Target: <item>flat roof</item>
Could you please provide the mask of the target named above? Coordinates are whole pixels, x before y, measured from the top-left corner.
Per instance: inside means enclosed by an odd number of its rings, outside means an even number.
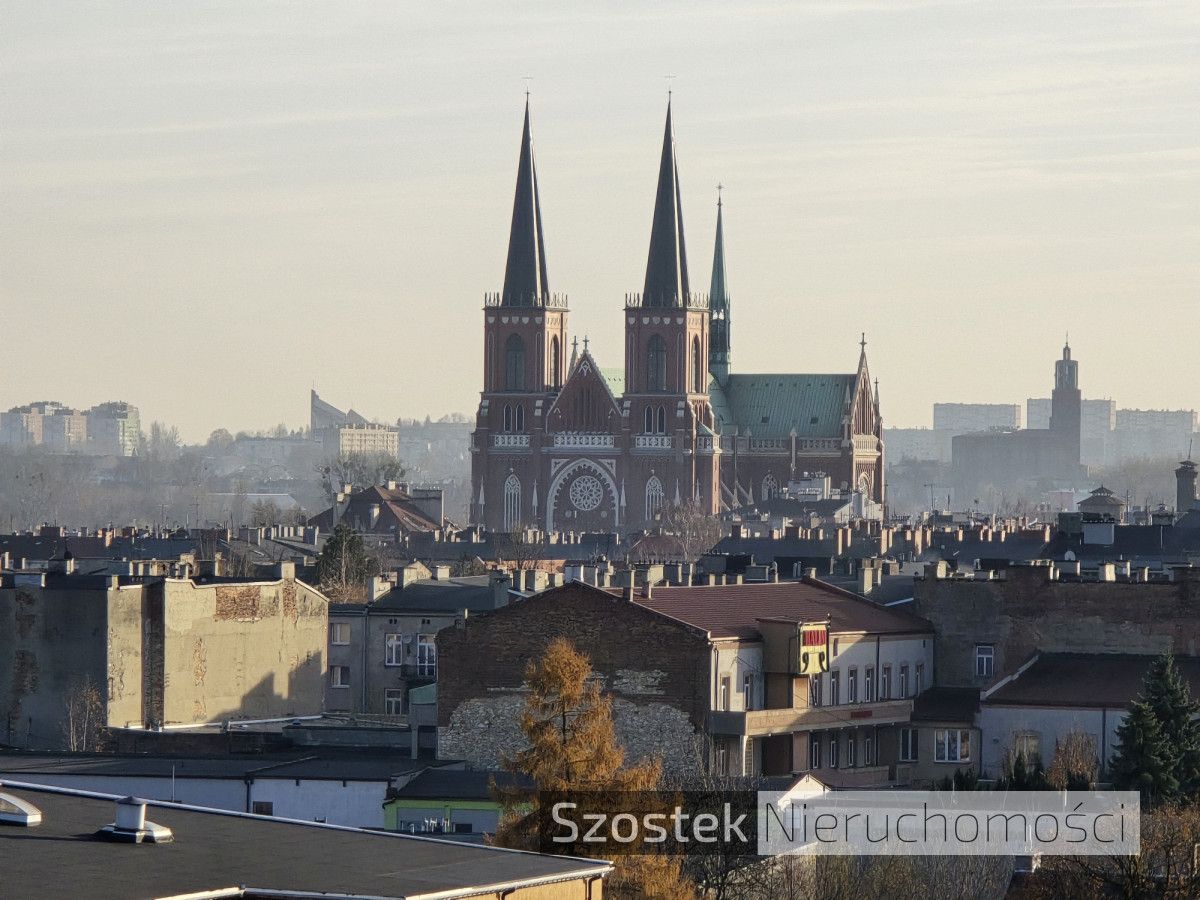
[[[115,796],[4,786],[1,790],[36,806],[43,814],[38,827],[0,827],[0,858],[4,859],[4,894],[16,897],[86,894],[92,900],[127,900],[131,898],[163,898],[243,886],[243,896],[254,897],[257,890],[324,893],[381,898],[411,898],[436,893],[441,897],[467,896],[490,885],[521,886],[602,876],[612,868],[607,862],[522,852],[396,833],[387,833],[202,809],[149,801],[146,819],[173,831],[172,843],[135,845],[98,840],[93,833],[115,820]]]

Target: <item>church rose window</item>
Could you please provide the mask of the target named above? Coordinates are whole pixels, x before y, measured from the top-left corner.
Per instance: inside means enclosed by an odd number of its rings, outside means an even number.
[[[603,489],[601,483],[594,476],[585,474],[580,476],[573,481],[569,490],[569,497],[573,506],[580,511],[587,512],[596,509],[600,504],[603,497]]]

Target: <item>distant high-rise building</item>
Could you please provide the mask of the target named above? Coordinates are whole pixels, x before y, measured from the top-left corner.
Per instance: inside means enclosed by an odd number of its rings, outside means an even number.
[[[128,402],[114,401],[100,404],[87,410],[89,451],[96,454],[132,457],[138,455],[141,440],[140,415],[138,408]]]
[[[371,422],[353,409],[344,412],[320,398],[316,391],[312,389],[310,397],[310,416],[311,438],[323,444],[323,452],[330,456],[363,455],[374,455],[383,454],[395,457],[399,455],[400,436],[399,429],[395,426]]]
[[[1021,407],[1017,404],[947,403],[935,403],[933,409],[933,426],[935,430],[943,430],[961,433],[999,429],[1019,429],[1022,425]]]

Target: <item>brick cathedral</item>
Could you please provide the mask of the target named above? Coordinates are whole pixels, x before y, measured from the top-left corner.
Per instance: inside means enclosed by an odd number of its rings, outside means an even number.
[[[582,352],[569,338],[567,299],[549,288],[528,102],[524,119],[503,291],[484,297],[484,381],[472,444],[472,520],[498,530],[533,524],[549,530],[626,531],[650,526],[667,505],[694,502],[713,515],[772,497],[802,472],[826,472],[835,488],[860,491],[865,499],[883,503],[883,441],[877,389],[872,389],[863,342],[856,371],[846,374],[732,374],[731,309],[727,288],[720,199],[709,295],[691,291],[670,107],[667,112],[643,291],[625,298],[624,374],[603,369],[585,341]]]

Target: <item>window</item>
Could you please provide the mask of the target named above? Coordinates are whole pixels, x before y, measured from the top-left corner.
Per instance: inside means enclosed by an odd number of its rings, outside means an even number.
[[[991,678],[994,673],[994,645],[988,644],[977,644],[975,647],[975,673],[978,678]]]
[[[525,389],[525,379],[524,342],[518,334],[511,334],[506,342],[506,368],[505,389],[511,391],[520,391]]]
[[[426,677],[436,677],[437,657],[436,646],[433,635],[419,635],[417,645],[417,667],[418,675]]]
[[[731,680],[729,675],[721,675],[719,687],[718,709],[722,711],[728,711],[730,707]]]
[[[840,639],[835,637],[832,641],[831,656],[835,658],[838,656],[840,647]]]
[[[909,673],[909,667],[901,664],[899,672],[899,696],[901,699],[909,697],[908,689]]]
[[[809,703],[810,707],[822,707],[822,676],[819,674],[809,676]]]
[[[729,775],[728,747],[725,741],[721,740],[715,743],[715,754],[714,765],[716,773],[720,775]]]
[[[868,733],[864,738],[863,745],[863,764],[866,766],[871,766],[876,764],[875,753],[875,743],[873,735]]]
[[[1014,735],[1012,748],[1015,755],[1020,755],[1027,764],[1036,764],[1041,762],[1040,739],[1040,733],[1032,731],[1022,731]]]
[[[809,768],[815,770],[821,768],[821,742],[819,736],[814,734],[810,736],[810,751]]]
[[[924,664],[917,664],[915,668],[915,685],[914,696],[919,695],[923,690]]]
[[[914,728],[901,728],[899,734],[900,740],[899,757],[900,761],[907,762],[914,762],[918,760],[918,743],[917,739],[918,731]]]
[[[692,347],[693,377],[693,392],[698,393],[703,392],[705,388],[704,379],[704,364],[701,355],[701,346],[699,337],[694,337]]]
[[[857,764],[857,743],[855,734],[852,732],[847,735],[847,767],[855,767]]]
[[[338,688],[350,688],[350,668],[347,666],[331,666],[329,670],[331,687]]]
[[[647,406],[644,413],[644,432],[647,434],[651,434],[655,433],[655,415],[653,407]]]
[[[646,391],[666,391],[666,372],[667,368],[666,349],[663,339],[658,335],[652,335],[648,341],[647,350]]]
[[[840,672],[836,670],[830,671],[830,705],[837,706],[840,702]]]
[[[505,404],[503,410],[503,431],[507,433],[513,431],[513,417],[512,406],[509,404]]]
[[[513,530],[521,521],[521,482],[515,473],[510,473],[504,484],[504,526],[506,530]]]
[[[829,737],[828,748],[828,766],[831,768],[837,768],[839,764],[839,754],[840,744],[838,735],[832,732]]]
[[[399,633],[389,633],[385,635],[385,666],[400,666],[403,662],[403,636]]]
[[[273,801],[253,801],[251,805],[252,807],[251,811],[253,815],[273,816]]]
[[[514,430],[519,433],[523,433],[525,430],[524,413],[524,407],[522,403],[515,406],[514,426]]]
[[[559,388],[561,383],[560,378],[560,350],[558,336],[552,336],[550,343],[550,376],[548,380],[551,387],[555,389]]]
[[[778,492],[777,482],[773,474],[769,474],[764,477],[761,487],[761,498],[764,500],[769,500],[776,496]]]
[[[665,498],[665,491],[660,479],[656,476],[652,476],[646,483],[645,496],[645,517],[647,521],[652,521],[662,508]]]
[[[659,434],[666,434],[667,431],[665,406],[659,405],[657,412],[657,430]]]
[[[335,622],[330,623],[331,644],[337,646],[344,646],[350,644],[350,627],[349,623]]]
[[[959,729],[936,729],[935,734],[935,762],[970,762],[970,731]]]
[[[885,700],[891,699],[891,665],[882,666],[881,676],[880,693],[879,692],[880,699]]]
[[[393,716],[396,716],[405,714],[405,692],[401,689],[385,689],[385,714]]]
[[[754,709],[755,680],[753,673],[745,673],[743,676],[743,685],[744,709],[749,711]]]
[[[876,698],[875,693],[875,670],[873,666],[866,666],[864,673],[864,702],[874,702]]]
[[[858,673],[856,668],[851,668],[848,672],[847,684],[848,690],[848,703],[858,703]]]

